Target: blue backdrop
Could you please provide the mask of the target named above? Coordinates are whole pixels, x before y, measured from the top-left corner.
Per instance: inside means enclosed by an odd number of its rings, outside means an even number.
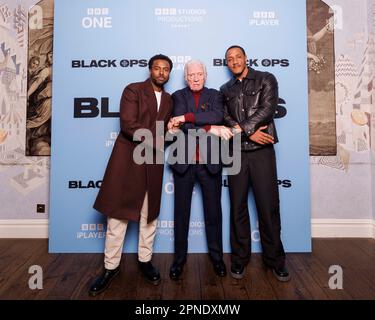
[[[280,141],[276,146],[279,186],[281,202],[282,238],[287,252],[307,252],[311,250],[310,219],[310,200],[306,47],[306,14],[305,1],[295,0],[261,0],[257,1],[237,0],[235,7],[226,1],[202,0],[179,1],[167,0],[160,1],[84,0],[55,0],[52,137],[50,230],[50,252],[103,252],[106,225],[104,217],[92,208],[119,126],[119,118],[113,115],[119,108],[119,102],[123,88],[129,83],[142,81],[148,77],[147,60],[154,54],[163,53],[171,57],[175,65],[166,89],[170,93],[185,86],[183,75],[184,62],[192,58],[200,59],[207,65],[208,75],[206,87],[218,88],[231,77],[223,62],[225,50],[231,45],[238,44],[244,47],[253,68],[272,72],[278,78],[280,97],[285,101],[286,117],[275,119]],[[173,252],[173,177],[167,166],[164,173],[164,188],[154,252]],[[189,244],[189,252],[207,252],[200,190],[197,186],[193,197]],[[224,173],[222,202],[223,210],[223,236],[225,252],[230,252],[229,237],[229,201],[227,179]],[[126,237],[124,252],[137,252],[137,224],[130,223]],[[259,235],[253,198],[249,195],[254,251],[260,251]]]

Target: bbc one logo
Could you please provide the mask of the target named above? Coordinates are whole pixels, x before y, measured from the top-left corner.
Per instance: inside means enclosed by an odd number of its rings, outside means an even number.
[[[252,15],[249,18],[249,24],[250,26],[261,27],[269,27],[267,26],[274,27],[279,26],[279,19],[277,19],[276,14],[274,11],[254,11]]]
[[[112,28],[112,18],[109,14],[109,8],[87,8],[87,12],[86,10],[87,15],[82,20],[82,27],[86,29],[105,29]]]

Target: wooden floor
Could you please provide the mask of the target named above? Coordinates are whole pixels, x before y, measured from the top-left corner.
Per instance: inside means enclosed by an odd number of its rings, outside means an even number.
[[[19,239],[0,239],[0,300],[17,299],[132,299],[195,300],[228,299],[232,300],[265,299],[366,299],[375,300],[375,239],[313,239],[313,254],[287,254],[287,262],[292,278],[289,283],[280,283],[275,279],[270,271],[263,268],[260,254],[253,254],[244,279],[236,280],[228,276],[224,278],[217,277],[206,254],[190,254],[183,275],[183,279],[177,282],[171,281],[168,276],[169,268],[173,258],[172,254],[155,254],[153,260],[156,266],[161,270],[162,282],[158,287],[145,282],[137,267],[137,256],[133,254],[123,254],[120,275],[114,280],[108,290],[95,298],[90,298],[87,292],[92,280],[102,269],[103,254],[47,254],[47,240]],[[343,269],[343,290],[330,290],[328,283],[330,275],[328,271],[331,265],[340,265]],[[40,265],[43,269],[43,290],[31,290],[28,286],[29,279],[32,275],[27,272],[32,265]],[[230,267],[229,256],[227,253],[224,258],[228,268]]]

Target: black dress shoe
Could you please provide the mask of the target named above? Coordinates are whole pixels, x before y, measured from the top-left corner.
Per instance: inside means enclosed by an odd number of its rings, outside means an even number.
[[[95,296],[100,293],[106,290],[111,282],[115,276],[119,274],[120,270],[120,267],[116,267],[118,268],[112,270],[104,269],[103,273],[97,278],[91,287],[89,291],[89,295],[91,296]]]
[[[138,261],[138,264],[140,268],[145,279],[150,283],[155,285],[159,285],[161,280],[159,271],[152,265],[151,261],[146,262],[142,262]]]
[[[223,261],[221,260],[216,262],[213,262],[213,264],[214,270],[217,275],[221,277],[225,277],[227,273],[226,267]]]
[[[236,279],[242,279],[244,277],[245,271],[245,267],[246,266],[242,265],[236,263],[233,263],[231,266],[231,276]]]
[[[285,267],[277,268],[272,268],[273,275],[278,279],[276,280],[282,281],[280,282],[285,282],[289,281],[291,277],[290,276],[287,268],[284,266]]]
[[[183,271],[183,268],[184,264],[179,264],[181,263],[174,262],[171,267],[169,275],[170,279],[175,280],[179,280],[180,277]]]

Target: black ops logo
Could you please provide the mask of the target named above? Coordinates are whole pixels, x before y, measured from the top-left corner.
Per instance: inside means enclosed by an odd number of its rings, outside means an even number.
[[[278,59],[274,58],[270,59],[267,58],[263,59],[248,59],[246,64],[250,67],[261,67],[259,66],[268,67],[278,67],[276,66],[283,67],[289,67],[290,63],[288,59]],[[218,67],[227,66],[227,64],[226,59],[213,58],[213,65],[214,67]]]
[[[100,100],[93,97],[86,97],[84,98],[74,98],[74,118],[94,118],[98,117],[107,118],[114,118],[119,117],[119,111],[109,111],[109,97],[104,97],[100,98]],[[284,118],[287,114],[287,110],[285,106],[286,103],[284,99],[279,98],[275,113],[275,118]]]
[[[285,106],[284,106],[286,103],[284,99],[280,98],[278,100],[278,105],[275,112],[275,118],[282,118],[286,116],[287,112],[287,110]]]

